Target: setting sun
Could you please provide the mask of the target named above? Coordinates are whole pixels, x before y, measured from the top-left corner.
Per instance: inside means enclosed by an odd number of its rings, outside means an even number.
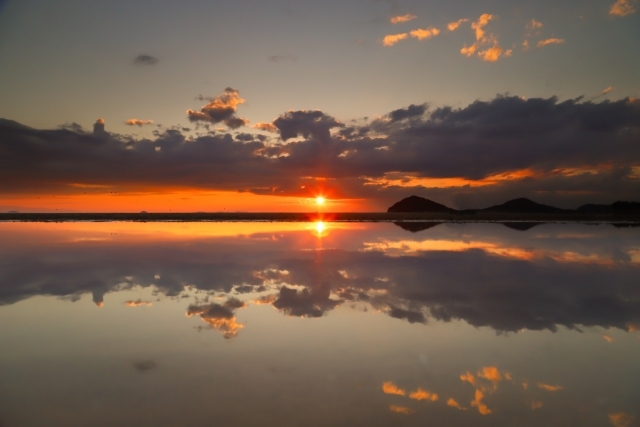
[[[318,196],[316,199],[316,203],[319,205],[323,205],[325,202],[325,198],[321,196]]]

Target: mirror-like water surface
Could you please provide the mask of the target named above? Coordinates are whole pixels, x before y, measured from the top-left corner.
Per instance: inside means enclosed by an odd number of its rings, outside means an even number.
[[[355,425],[634,426],[639,423],[640,363],[640,228],[617,228],[611,225],[557,224],[451,224],[327,223],[1,223],[0,237],[0,426],[183,426],[218,425],[351,426]]]

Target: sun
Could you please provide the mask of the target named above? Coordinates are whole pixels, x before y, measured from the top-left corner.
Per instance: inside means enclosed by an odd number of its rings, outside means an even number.
[[[319,196],[317,197],[316,198],[316,203],[321,206],[322,205],[325,203],[326,199],[324,197],[320,196]]]

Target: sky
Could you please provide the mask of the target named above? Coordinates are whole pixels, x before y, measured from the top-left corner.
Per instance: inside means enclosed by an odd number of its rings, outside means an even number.
[[[527,1],[410,1],[396,0],[292,1],[82,1],[0,0],[0,211],[317,211],[314,200],[319,194],[328,198],[324,209],[338,211],[379,211],[413,193],[456,208],[481,208],[519,197],[567,208],[619,200],[640,200],[640,4],[637,0]]]

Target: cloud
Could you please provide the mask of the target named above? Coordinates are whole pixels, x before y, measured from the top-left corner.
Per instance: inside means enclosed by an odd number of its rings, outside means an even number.
[[[539,29],[543,27],[543,24],[540,22],[534,19],[532,19],[526,26],[527,29],[532,30]]]
[[[542,40],[537,43],[537,47],[542,47],[553,44],[562,44],[566,41],[563,39],[553,37],[543,40]]]
[[[292,61],[296,61],[298,59],[296,55],[292,55],[288,54],[289,55],[273,55],[268,57],[268,60],[272,62]]]
[[[404,14],[406,15],[401,15],[395,16],[390,18],[390,22],[393,24],[403,23],[408,22],[417,18],[417,16],[412,14]]]
[[[340,128],[345,126],[340,121],[333,118],[318,110],[304,110],[300,111],[289,111],[274,120],[273,124],[278,130],[283,141],[300,136],[325,141],[330,140],[330,130],[334,128]]]
[[[474,399],[475,400],[471,401],[471,406],[475,407],[477,408],[479,413],[483,415],[488,415],[492,413],[492,412],[483,401],[484,397],[484,393],[480,390],[476,389]]]
[[[386,46],[392,46],[401,40],[407,39],[408,35],[407,33],[400,33],[398,34],[394,34],[386,35],[383,39],[383,45]]]
[[[636,12],[636,10],[633,4],[636,1],[632,0],[617,0],[610,8],[609,15],[623,17],[632,14]]]
[[[389,409],[393,412],[399,413],[402,414],[409,415],[415,412],[415,411],[407,407],[405,407],[397,405],[390,405]]]
[[[155,361],[151,360],[139,360],[141,361],[136,361],[132,363],[132,364],[134,368],[135,369],[140,372],[146,372],[156,368],[157,367],[157,363]]]
[[[447,400],[447,406],[455,408],[461,410],[465,410],[455,399],[451,398]]]
[[[609,414],[609,420],[612,426],[617,427],[632,427],[635,421],[635,417],[623,412],[619,412],[617,413],[613,413]]]
[[[153,306],[152,302],[148,301],[143,301],[140,299],[136,300],[130,300],[125,302],[124,305],[130,307],[150,306]]]
[[[253,128],[269,132],[276,133],[278,132],[278,128],[272,123],[259,122],[252,126]]]
[[[158,63],[159,59],[153,56],[145,54],[139,54],[134,60],[134,64],[139,65],[154,65]]]
[[[101,118],[97,119],[93,126],[93,133],[96,134],[101,134],[105,133],[105,120]]]
[[[246,101],[241,98],[238,91],[228,86],[222,94],[212,98],[198,97],[202,100],[206,99],[210,101],[198,111],[190,109],[187,110],[187,117],[192,122],[199,122],[201,121],[213,123],[217,123],[224,122],[229,128],[234,129],[238,128],[247,124],[248,120],[240,118],[235,116],[238,105],[242,104]]]
[[[395,395],[404,396],[406,395],[406,391],[399,388],[392,382],[383,382],[382,387],[383,392],[386,394],[390,394]]]
[[[409,398],[415,400],[422,401],[422,400],[434,402],[438,400],[438,394],[427,391],[422,389],[423,388],[419,388],[415,391],[409,394]]]
[[[551,385],[540,382],[538,383],[538,387],[544,390],[552,392],[553,392],[564,389],[562,388],[564,387],[557,385]]]
[[[470,21],[468,19],[464,18],[457,21],[451,22],[447,24],[447,29],[450,31],[454,31],[458,29],[462,23]]]
[[[601,94],[601,95],[605,95],[613,91],[615,89],[611,86],[609,86],[603,90]]]
[[[477,20],[470,25],[475,32],[476,41],[472,45],[468,46],[464,45],[460,50],[460,54],[470,57],[477,53],[478,57],[483,60],[489,62],[497,62],[502,55],[504,51],[500,46],[497,39],[494,35],[486,36],[485,28],[491,20],[495,19],[494,15],[484,13]],[[511,56],[513,50],[507,50],[504,56]],[[486,49],[480,49],[484,47]]]
[[[137,126],[141,127],[145,125],[149,125],[154,123],[154,121],[152,120],[131,119],[130,119],[124,121],[124,123],[130,126]]]
[[[417,40],[422,40],[430,38],[438,35],[441,31],[434,27],[428,27],[430,28],[422,29],[418,29],[410,31],[410,35],[413,37],[419,39]]]
[[[640,189],[633,170],[640,165],[640,147],[633,143],[640,132],[640,104],[632,99],[593,101],[578,99],[560,101],[556,97],[527,99],[517,96],[499,96],[457,108],[445,106],[433,107],[418,103],[394,110],[366,123],[346,125],[325,112],[317,110],[286,111],[270,123],[258,125],[260,129],[278,132],[283,142],[276,144],[267,143],[264,135],[244,134],[237,136],[222,132],[212,135],[188,137],[179,129],[159,129],[152,138],[125,136],[104,132],[104,121],[97,121],[95,134],[58,129],[44,130],[0,124],[0,151],[6,154],[0,158],[0,194],[71,193],[85,191],[80,185],[119,187],[123,191],[153,191],[170,188],[221,190],[247,190],[260,194],[267,188],[281,195],[302,196],[309,177],[324,177],[349,197],[373,200],[386,210],[388,201],[417,193],[455,207],[484,207],[518,197],[530,197],[539,202],[575,208],[583,203],[633,199]],[[226,111],[216,110],[216,120],[234,118],[234,107]],[[436,183],[446,177],[446,185]]]

